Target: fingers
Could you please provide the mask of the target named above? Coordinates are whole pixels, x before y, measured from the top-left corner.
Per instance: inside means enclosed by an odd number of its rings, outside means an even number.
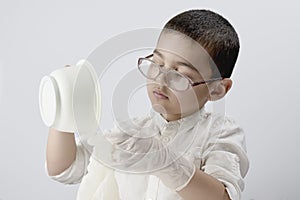
[[[122,132],[118,131],[119,132],[115,131],[107,131],[103,133],[105,138],[110,142],[113,144],[118,144],[123,142],[129,139],[131,137],[126,134]]]

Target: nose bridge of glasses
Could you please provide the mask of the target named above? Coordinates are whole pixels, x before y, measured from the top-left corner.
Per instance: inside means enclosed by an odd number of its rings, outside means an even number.
[[[155,79],[155,81],[161,84],[166,85],[167,83],[166,76],[168,72],[168,70],[163,67],[160,67],[159,69],[159,73]]]

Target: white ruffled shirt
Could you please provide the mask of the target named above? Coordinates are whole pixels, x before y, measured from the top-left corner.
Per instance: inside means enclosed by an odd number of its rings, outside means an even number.
[[[185,157],[188,161],[193,162],[198,168],[222,182],[225,185],[231,199],[236,200],[241,200],[241,193],[244,188],[244,179],[249,167],[249,162],[246,153],[245,136],[243,131],[239,125],[230,117],[219,114],[214,114],[207,111],[203,108],[196,112],[179,120],[168,122],[158,113],[152,110],[149,115],[141,119],[133,119],[141,126],[150,122],[155,123],[155,129],[160,132],[160,138],[163,143],[176,142],[179,148],[187,150]],[[104,193],[108,190],[114,191],[109,185],[116,184],[117,194],[109,200],[116,199],[125,200],[182,200],[178,193],[165,186],[157,177],[150,175],[131,174],[117,171],[113,172],[96,161],[84,145],[77,141],[77,150],[76,159],[71,166],[59,175],[50,177],[55,180],[65,184],[70,184],[81,183],[80,187],[85,189],[79,189],[77,199],[81,199],[108,200]],[[110,183],[115,180],[116,183]]]

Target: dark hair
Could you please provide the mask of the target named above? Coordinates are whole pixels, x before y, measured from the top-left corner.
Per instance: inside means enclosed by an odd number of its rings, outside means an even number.
[[[190,10],[179,14],[174,17],[168,21],[164,27],[164,30],[171,29],[182,33],[190,37],[194,40],[198,42],[208,53],[214,62],[217,67],[216,69],[217,73],[213,69],[213,77],[220,76],[224,78],[229,78],[231,75],[238,56],[239,48],[239,39],[237,34],[232,25],[224,18],[218,14],[208,10]]]

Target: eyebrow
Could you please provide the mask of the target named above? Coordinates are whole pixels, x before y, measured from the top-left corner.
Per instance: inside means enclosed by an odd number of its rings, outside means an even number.
[[[199,73],[197,69],[191,64],[188,62],[178,61],[174,63],[176,63],[176,65],[178,65],[185,66],[189,68],[198,73]],[[155,49],[153,53],[154,54],[156,54],[157,55],[163,59],[164,57],[162,53],[160,52],[158,51],[160,50]]]

